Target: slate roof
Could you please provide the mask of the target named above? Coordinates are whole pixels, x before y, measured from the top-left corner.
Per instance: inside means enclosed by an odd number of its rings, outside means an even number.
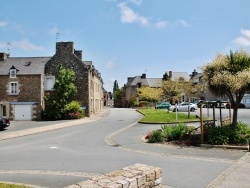
[[[131,77],[126,85],[129,86],[137,86],[138,83],[141,83],[142,86],[157,87],[161,87],[162,81],[162,79],[160,78],[141,78],[141,76],[137,76],[135,77]]]
[[[0,75],[9,75],[9,69],[13,66],[20,71],[17,72],[17,75],[36,75],[43,74],[45,65],[51,58],[52,57],[9,57],[4,61],[0,61]]]
[[[187,72],[172,72],[172,75],[171,80],[175,81],[179,81],[180,78],[184,78],[185,81],[189,81],[190,79],[190,77]]]

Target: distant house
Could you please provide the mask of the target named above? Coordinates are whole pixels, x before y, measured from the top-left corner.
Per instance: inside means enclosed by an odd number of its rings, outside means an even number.
[[[124,90],[125,100],[128,101],[132,98],[136,97],[136,89],[141,87],[144,86],[148,86],[154,88],[160,88],[162,85],[162,78],[146,78],[146,74],[142,74],[141,76],[129,77],[128,76],[127,82],[124,86]]]
[[[60,65],[66,68],[72,69],[76,73],[75,84],[77,87],[77,93],[75,100],[79,101],[82,105],[87,107],[87,115],[90,116],[103,108],[103,81],[99,72],[95,68],[91,61],[82,61],[82,51],[74,49],[74,42],[56,42],[56,52],[54,56],[50,57],[9,57],[9,55],[5,53],[0,53],[0,116],[8,117],[14,120],[36,120],[41,118],[41,110],[44,109],[44,97],[46,92],[53,92],[53,88],[56,78],[57,78]]]
[[[163,74],[163,79],[166,80],[171,79],[169,80],[176,81],[181,81],[179,80],[189,81],[190,79],[190,77],[187,72],[178,72],[168,71],[170,72],[165,72],[164,76]]]

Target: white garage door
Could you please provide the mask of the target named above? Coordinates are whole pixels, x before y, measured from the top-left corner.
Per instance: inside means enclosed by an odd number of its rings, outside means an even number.
[[[14,120],[32,120],[32,111],[31,109],[32,105],[15,105],[14,114]]]

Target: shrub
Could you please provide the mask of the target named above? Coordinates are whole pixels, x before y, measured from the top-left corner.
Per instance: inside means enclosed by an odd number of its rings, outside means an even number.
[[[154,130],[156,131],[152,131],[149,137],[148,143],[149,142],[150,143],[154,143],[163,142],[164,141],[164,137],[162,135],[162,131],[160,130]]]
[[[186,125],[182,123],[179,124],[173,127],[172,134],[173,140],[178,140],[184,137],[188,132],[188,130],[187,125]]]
[[[224,145],[229,143],[229,138],[228,134],[229,135],[228,131],[227,126],[223,127],[209,127],[207,130],[207,141],[209,144],[216,145]]]
[[[185,124],[181,123],[176,125],[171,125],[167,126],[167,125],[161,127],[162,133],[162,134],[166,139],[167,141],[176,140],[182,139],[185,138],[185,137],[190,135],[194,128],[193,126],[190,127]]]
[[[216,145],[235,144],[239,144],[243,145],[247,144],[248,140],[248,139],[250,136],[250,130],[247,125],[241,122],[237,122],[237,129],[236,131],[232,130],[231,125],[220,127],[211,127],[207,129],[207,141],[209,144]]]
[[[81,118],[85,116],[84,112],[80,107],[80,103],[76,101],[73,101],[71,102],[65,106],[65,111],[66,115],[65,116],[70,119],[77,119]]]

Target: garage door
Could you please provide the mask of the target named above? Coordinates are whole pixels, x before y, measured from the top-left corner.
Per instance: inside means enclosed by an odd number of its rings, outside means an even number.
[[[15,105],[14,114],[14,120],[32,120],[32,111],[31,109],[32,105]]]

